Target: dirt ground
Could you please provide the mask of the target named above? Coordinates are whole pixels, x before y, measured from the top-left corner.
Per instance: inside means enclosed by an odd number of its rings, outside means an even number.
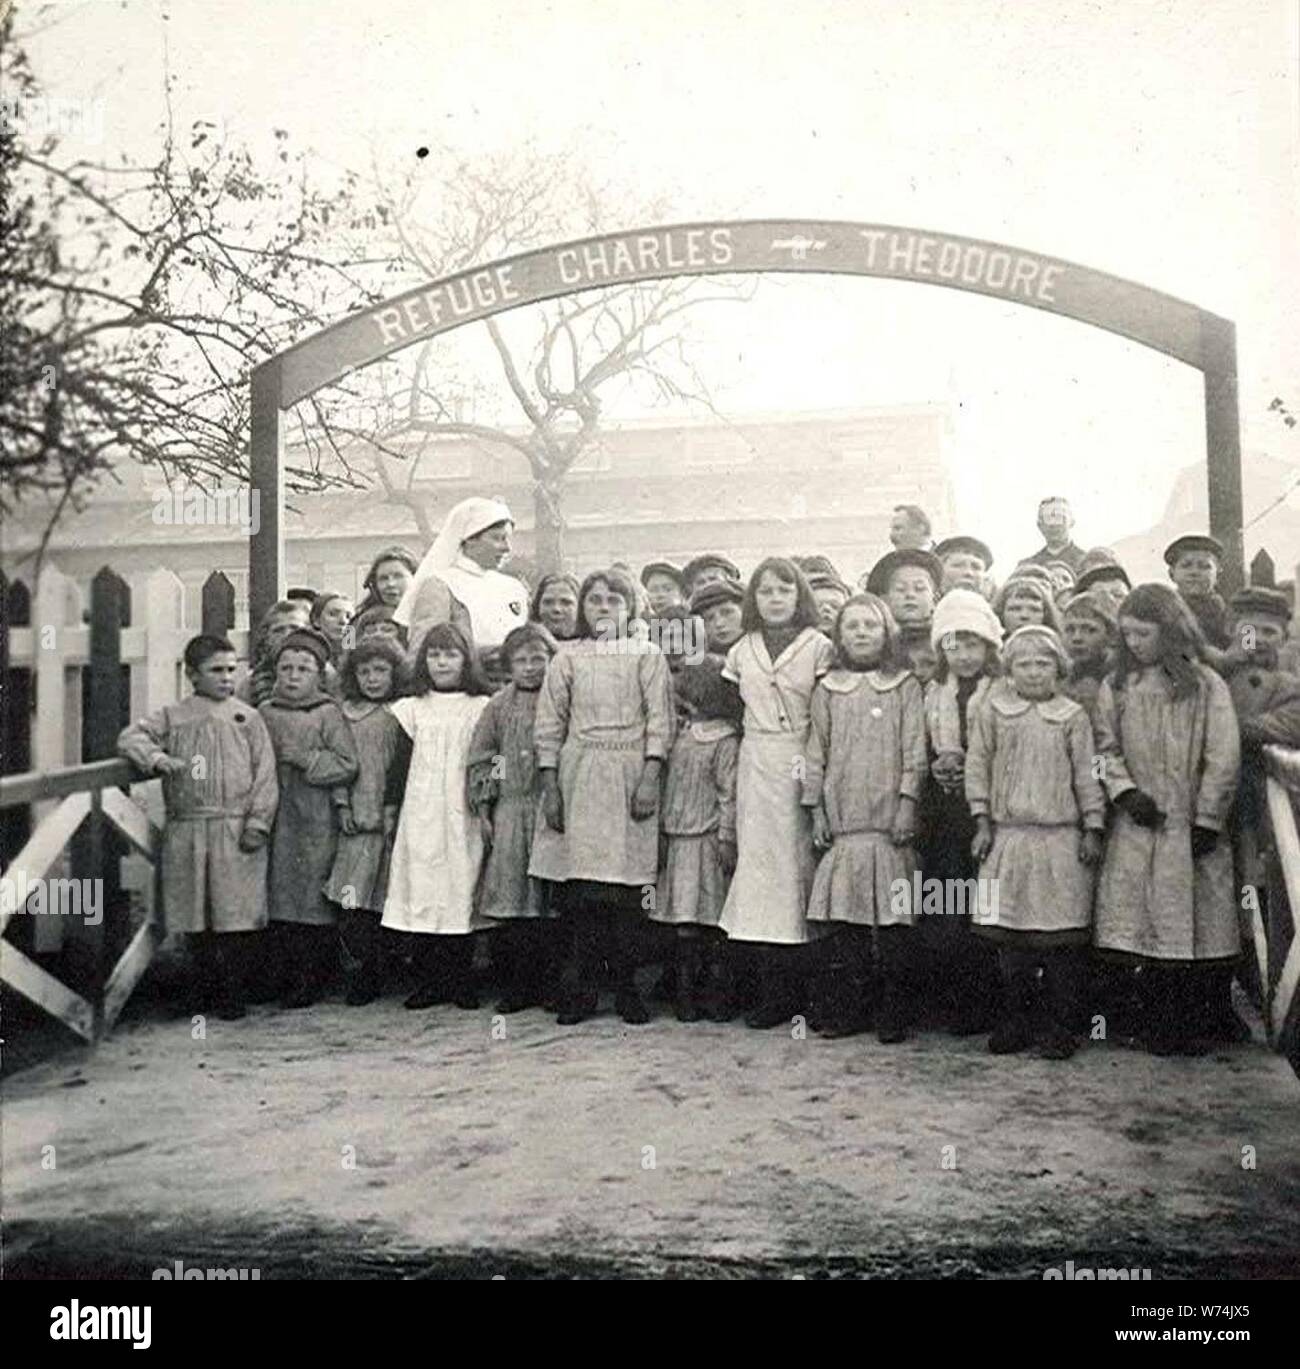
[[[331,1001],[305,1013],[258,1008],[239,1024],[207,1019],[205,1037],[194,1039],[189,1018],[131,1020],[95,1050],[69,1048],[7,1081],[3,1109],[4,1273],[9,1277],[108,1274],[143,1276],[177,1261],[259,1268],[262,1276],[732,1276],[1033,1277],[1072,1258],[1076,1266],[1151,1268],[1152,1278],[1300,1276],[1300,1085],[1284,1061],[1256,1044],[1197,1060],[1157,1059],[1116,1045],[1092,1044],[1070,1063],[989,1057],[982,1038],[956,1040],[930,1031],[892,1048],[865,1037],[831,1041],[703,1023],[685,1027],[666,1017],[629,1029],[608,1015],[567,1030],[534,1011],[494,1021],[490,1010],[406,1012],[391,998],[358,1010]]]

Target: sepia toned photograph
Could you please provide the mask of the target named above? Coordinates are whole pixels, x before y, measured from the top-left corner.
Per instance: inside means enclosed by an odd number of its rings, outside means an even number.
[[[0,1006],[3,1277],[62,1290],[38,1310],[41,1337],[181,1348],[149,1310],[176,1281],[854,1280],[1124,1284],[1123,1311],[1092,1313],[1103,1340],[1249,1341],[1252,1284],[1300,1277],[1300,635],[1295,616],[1300,543],[1300,7],[1292,0],[815,0],[731,5],[583,0],[0,0],[0,692]],[[257,1293],[226,1290],[203,1313],[235,1324]]]

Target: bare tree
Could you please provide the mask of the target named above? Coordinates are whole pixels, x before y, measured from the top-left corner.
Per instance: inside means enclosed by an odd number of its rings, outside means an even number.
[[[4,396],[0,510],[40,500],[50,530],[122,462],[136,462],[204,487],[248,478],[249,374],[256,365],[349,312],[378,303],[402,288],[546,242],[603,231],[607,206],[635,202],[617,187],[595,185],[574,163],[527,148],[471,161],[441,147],[405,170],[326,173],[279,128],[257,156],[206,120],[177,131],[167,110],[155,159],[73,160],[61,155],[58,131],[33,128],[21,111],[40,91],[6,23],[0,76],[18,94],[16,119],[0,132],[1,299],[8,319],[0,352]],[[312,397],[297,413],[301,437],[285,476],[290,492],[381,485],[391,499],[411,507],[425,536],[433,533],[415,478],[441,435],[465,435],[518,454],[533,476],[540,561],[561,560],[564,477],[599,433],[603,390],[614,380],[646,385],[659,402],[710,400],[685,351],[684,317],[699,301],[745,297],[740,288],[717,279],[603,290],[537,309],[533,346],[513,345],[500,322],[485,323],[501,371],[494,381],[458,372],[434,343],[418,345]],[[494,391],[518,407],[520,425],[473,422],[473,411]],[[663,207],[642,202],[634,217],[654,219]],[[410,460],[396,479],[383,455]]]
[[[79,508],[120,462],[137,462],[206,486],[246,476],[249,420],[248,375],[251,367],[342,314],[384,297],[391,260],[329,252],[331,223],[367,227],[350,205],[347,184],[326,188],[312,184],[305,155],[290,151],[288,132],[278,129],[262,162],[203,120],[180,133],[166,120],[157,157],[147,163],[63,158],[59,129],[38,117],[44,97],[11,33],[12,14],[0,30],[0,76],[9,116],[0,128],[0,300],[4,305],[0,510],[37,504],[47,518],[45,538],[67,510]],[[335,481],[332,473],[308,468],[288,472],[289,488],[316,489]]]
[[[422,462],[434,456],[437,436],[462,436],[526,460],[533,479],[537,561],[546,569],[563,562],[563,494],[567,473],[595,442],[601,429],[602,390],[612,382],[636,385],[651,402],[714,406],[708,387],[689,357],[687,316],[703,304],[751,299],[755,285],[717,277],[646,283],[600,289],[531,310],[533,346],[513,343],[494,318],[482,323],[500,366],[495,387],[504,386],[520,419],[519,425],[479,422],[465,416],[493,385],[449,370],[436,337],[313,400],[300,434],[308,447],[326,433],[358,439],[370,450],[373,473],[390,499],[411,509],[423,536],[435,533],[415,481]],[[544,158],[531,151],[466,164],[444,149],[437,196],[429,196],[425,171],[398,176],[372,167],[371,185],[391,256],[416,281],[446,276],[490,259],[562,239],[608,231],[602,206],[633,203],[628,196],[609,186],[596,187],[566,159]],[[404,480],[396,480],[385,457],[408,461]],[[662,205],[642,205],[637,220],[661,217]],[[351,470],[351,459],[342,448],[336,454]]]

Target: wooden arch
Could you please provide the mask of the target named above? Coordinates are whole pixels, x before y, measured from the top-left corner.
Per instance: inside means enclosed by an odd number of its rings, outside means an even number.
[[[413,343],[522,305],[608,286],[680,276],[768,272],[843,274],[903,280],[972,292],[1063,315],[1141,343],[1202,371],[1204,386],[1210,531],[1225,544],[1224,587],[1240,585],[1243,571],[1242,508],[1235,330],[1233,323],[1183,300],[1109,274],[999,243],[900,226],[821,220],[749,220],[642,228],[555,245],[492,262],[422,285],[347,317],[259,365],[252,374],[251,484],[259,499],[260,525],[250,547],[250,609],[253,623],[280,594],[283,582],[283,415],[286,410],[324,386]]]

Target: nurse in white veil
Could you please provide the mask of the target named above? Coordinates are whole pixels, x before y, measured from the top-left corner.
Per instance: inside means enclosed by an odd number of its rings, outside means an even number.
[[[408,629],[408,642],[414,651],[430,627],[449,621],[470,631],[474,645],[483,653],[495,653],[510,630],[527,622],[529,595],[523,582],[497,569],[510,556],[513,519],[508,506],[498,499],[470,497],[453,506],[394,612],[394,620]]]

